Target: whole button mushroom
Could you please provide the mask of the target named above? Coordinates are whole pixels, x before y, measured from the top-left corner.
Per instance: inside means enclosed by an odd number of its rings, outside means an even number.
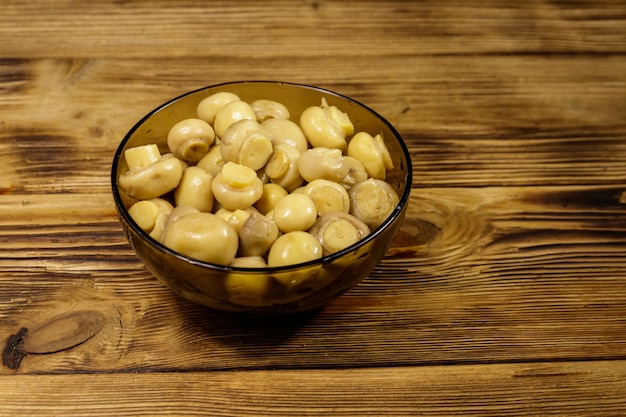
[[[346,162],[341,150],[337,149],[322,147],[315,147],[301,153],[298,163],[298,169],[302,178],[308,182],[318,179],[324,179],[335,182],[340,182],[347,176],[350,171],[350,167]]]
[[[138,149],[143,147],[132,148],[124,152],[129,170],[125,173],[120,175],[119,180],[119,185],[130,197],[141,200],[146,200],[162,196],[175,188],[180,182],[185,164],[170,153],[161,156],[159,152],[149,145],[146,145],[147,149]]]
[[[290,265],[306,262],[322,258],[323,251],[321,245],[317,239],[308,232],[300,231],[294,231],[282,235],[276,240],[270,249],[268,256],[268,267],[274,267]]]
[[[341,185],[348,189],[360,182],[367,180],[369,176],[362,163],[357,159],[353,157],[349,156],[344,156],[344,162],[348,167],[348,174],[340,181]]]
[[[349,190],[351,205],[350,213],[365,223],[373,230],[386,220],[397,206],[399,202],[399,198],[396,192],[387,182],[377,179],[372,178],[357,184]]]
[[[167,217],[162,229],[160,236],[162,236],[169,226],[171,224],[175,222],[179,218],[185,215],[193,213],[198,213],[199,210],[191,206],[181,205],[183,206],[178,206],[174,207],[173,211]],[[162,243],[161,237],[157,239]]]
[[[375,137],[365,132],[358,132],[349,142],[347,152],[349,156],[358,159],[362,164],[370,177],[383,180],[386,178],[386,173],[394,167],[390,154],[380,134]]]
[[[363,222],[350,214],[343,212],[334,212],[321,215],[309,232],[318,239],[323,249],[324,256],[334,253],[346,248],[362,239],[370,233],[369,227]]]
[[[206,154],[213,143],[215,139],[215,133],[212,127],[206,121],[196,118],[188,118],[177,123],[169,130],[167,140],[169,150],[177,157],[185,161],[192,162],[197,162]]]
[[[221,138],[220,148],[224,162],[233,162],[244,165],[256,171],[262,168],[266,163],[272,154],[273,148],[269,132],[260,124],[254,120],[249,120],[245,119],[236,122],[229,126]]]
[[[293,146],[301,152],[307,151],[309,145],[308,141],[304,133],[298,124],[288,119],[268,119],[262,122],[262,126],[266,128],[270,132],[272,143],[275,146],[282,143]]]
[[[236,232],[226,221],[211,213],[196,212],[180,216],[168,226],[161,237],[162,243],[169,248],[190,257],[206,262],[221,265],[229,265],[235,257],[238,249],[238,237]]]
[[[212,186],[213,176],[204,169],[197,166],[190,166],[184,170],[182,177],[179,184],[175,190],[174,195],[175,202],[177,206],[186,205],[191,206],[203,212],[209,212],[212,210],[214,201],[212,190]]]
[[[128,209],[128,213],[141,229],[148,233],[153,238],[158,240],[165,226],[167,219],[175,208],[167,200],[160,198],[155,198],[147,200],[141,200],[135,203]]]
[[[265,99],[259,99],[254,101],[250,104],[256,115],[257,121],[260,123],[266,120],[273,119],[283,119],[285,120],[290,118],[290,113],[287,107],[283,104],[279,102],[271,100]]]
[[[263,184],[263,193],[261,197],[253,206],[261,213],[265,215],[266,214],[273,210],[277,202],[288,194],[288,191],[280,185],[272,183]]]
[[[207,153],[197,164],[198,167],[202,168],[208,172],[215,177],[222,169],[225,162],[224,161],[221,152],[221,144],[216,144],[211,147]]]
[[[263,184],[257,175],[255,171],[248,167],[232,162],[227,162],[220,173],[214,179],[212,183],[212,189],[214,197],[222,206],[230,210],[245,209],[250,207],[260,199],[263,193]]]
[[[252,212],[244,223],[238,232],[239,238],[239,250],[238,255],[246,257],[253,256],[266,256],[271,246],[279,236],[279,229],[274,221],[257,212]]]
[[[322,147],[335,148],[344,151],[347,145],[346,138],[354,133],[354,127],[347,114],[338,109],[336,106],[329,106],[323,97],[321,106],[312,106],[305,109],[302,113],[300,119],[300,125],[306,136],[313,147]]]
[[[196,109],[197,116],[208,123],[213,124],[218,111],[228,103],[235,101],[240,101],[239,96],[231,92],[224,92],[215,93],[201,100]]]
[[[304,189],[304,194],[308,196],[314,202],[317,209],[318,215],[321,215],[334,212],[343,212],[348,213],[350,209],[350,200],[348,192],[341,184],[323,179],[317,179],[307,184]]]
[[[213,126],[216,134],[220,138],[222,138],[228,128],[234,123],[241,120],[247,119],[256,121],[256,115],[250,104],[241,100],[237,100],[226,103],[223,107],[219,109],[215,117]]]
[[[279,144],[274,147],[273,152],[264,168],[265,173],[269,178],[272,183],[279,185],[290,192],[302,185],[304,181],[301,175],[298,167],[298,163],[301,153],[293,146],[286,144]]]
[[[313,225],[317,218],[317,210],[314,202],[307,195],[300,193],[291,193],[279,200],[274,207],[272,217],[281,232],[287,233],[293,231],[305,231]]]

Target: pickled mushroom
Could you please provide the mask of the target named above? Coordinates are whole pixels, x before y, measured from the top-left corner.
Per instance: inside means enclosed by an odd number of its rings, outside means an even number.
[[[263,185],[256,172],[250,168],[233,162],[227,162],[220,173],[214,179],[212,183],[212,189],[214,197],[222,206],[230,210],[245,209],[253,205],[256,201],[260,199],[263,193]]]
[[[230,92],[216,92],[201,100],[196,109],[197,116],[208,123],[213,124],[218,111],[227,104],[231,102],[240,100],[239,96]]]
[[[203,212],[210,212],[213,206],[214,200],[212,189],[213,176],[205,170],[197,166],[190,166],[184,170],[180,181],[174,193],[175,202],[177,206],[186,205],[192,206]]]
[[[271,136],[272,144],[275,146],[282,143],[290,145],[302,152],[306,151],[308,149],[309,145],[308,141],[304,133],[298,124],[288,119],[268,119],[262,122],[262,126],[268,130]]]
[[[142,200],[135,203],[129,208],[128,212],[132,219],[136,222],[138,226],[153,238],[158,240],[165,226],[168,217],[175,208],[168,201],[161,198],[154,198],[147,200]]]
[[[342,153],[339,149],[335,149],[323,147],[315,147],[301,153],[298,163],[299,172],[303,179],[310,182],[316,179],[324,179],[336,182],[340,182],[348,175],[350,168],[346,162]]]
[[[279,102],[271,100],[265,99],[259,99],[254,101],[250,104],[255,113],[258,123],[271,119],[281,119],[286,120],[290,118],[290,113],[287,107],[283,104]]]
[[[370,229],[365,223],[353,216],[344,212],[334,212],[325,214],[319,217],[309,232],[318,239],[323,249],[324,256],[334,253],[346,248],[362,239],[370,233]]]
[[[256,171],[262,168],[266,163],[272,154],[273,150],[273,146],[270,137],[270,133],[260,124],[254,120],[243,119],[236,122],[228,127],[221,138],[220,148],[222,157],[225,162],[234,162],[248,167]]]
[[[238,237],[236,232],[227,222],[215,215],[210,213],[197,212],[182,215],[168,225],[161,237],[162,243],[169,248],[187,256],[206,262],[222,265],[229,265],[235,257],[238,249]]]
[[[239,240],[239,256],[266,256],[271,246],[279,236],[279,229],[274,221],[257,212],[252,212],[244,223],[238,232]]]
[[[350,209],[350,200],[348,192],[341,184],[323,179],[317,179],[307,184],[304,189],[304,194],[308,196],[314,203],[317,209],[318,215],[335,212],[343,212],[348,213]]]
[[[272,217],[281,232],[304,231],[308,229],[313,225],[317,218],[317,209],[314,202],[307,195],[298,193],[292,193],[279,200],[272,211]]]
[[[300,117],[300,125],[306,136],[313,147],[325,147],[338,149],[344,151],[347,146],[346,137],[352,135],[354,131],[354,127],[348,116],[343,112],[334,106],[329,106],[323,97],[321,106],[310,106],[303,111]]]
[[[129,171],[119,176],[119,185],[130,197],[143,200],[159,197],[174,189],[179,184],[185,164],[170,153],[161,156],[158,152],[151,149],[150,154],[141,164],[137,165],[127,162],[129,166]],[[135,149],[129,149],[131,156],[138,151]]]
[[[372,178],[357,184],[349,190],[351,205],[350,213],[368,225],[372,230],[382,224],[391,214],[397,206],[399,202],[399,197],[393,188],[385,181]]]
[[[319,259],[323,256],[323,251],[321,245],[317,239],[308,232],[300,231],[294,231],[282,235],[276,240],[270,249],[268,256],[268,266],[273,267],[297,264],[314,260]]]
[[[358,159],[363,165],[369,177],[382,180],[386,179],[386,172],[394,168],[393,162],[381,135],[373,136],[365,132],[359,132],[351,139],[348,145],[348,156]]]
[[[295,147],[287,144],[279,144],[273,147],[274,150],[265,167],[265,172],[272,183],[279,185],[289,192],[303,184],[304,180],[300,174],[298,162],[301,154]]]
[[[215,139],[215,133],[212,127],[206,121],[196,118],[188,118],[177,123],[169,130],[167,138],[168,148],[176,157],[189,162],[197,162],[206,154],[213,143]]]

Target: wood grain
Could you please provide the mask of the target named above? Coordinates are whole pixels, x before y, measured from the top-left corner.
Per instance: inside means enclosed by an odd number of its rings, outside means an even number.
[[[51,1],[35,4],[17,0],[8,0],[3,7],[4,22],[0,35],[3,40],[2,56],[27,57],[123,57],[144,58],[168,56],[174,58],[205,56],[218,59],[234,55],[253,57],[282,57],[331,55],[342,56],[366,55],[372,57],[443,54],[578,53],[608,54],[626,51],[623,41],[626,29],[618,24],[626,15],[626,6],[620,1],[603,1],[601,5],[587,2],[533,1],[522,4],[504,3],[492,0],[472,6],[460,0],[449,0],[437,3],[410,1],[327,1],[323,0],[247,2],[213,1],[209,8],[202,2],[190,0],[171,3],[159,1],[95,1],[80,4],[67,0],[61,2]]]
[[[151,368],[204,369],[352,366],[388,366],[395,363],[422,364],[544,360],[550,358],[585,360],[610,356],[626,357],[624,347],[626,300],[623,290],[625,229],[622,187],[578,187],[541,188],[439,189],[415,190],[404,227],[385,259],[366,281],[316,315],[287,323],[249,324],[220,316],[175,298],[140,265],[126,244],[112,212],[94,209],[91,220],[86,209],[80,217],[86,223],[77,225],[74,216],[55,218],[56,207],[38,209],[34,203],[21,213],[26,219],[42,216],[55,225],[35,231],[18,230],[6,235],[8,242],[2,249],[7,256],[0,264],[4,271],[13,271],[0,281],[8,302],[1,307],[11,324],[2,326],[5,335],[35,326],[60,314],[100,305],[110,322],[107,331],[86,344],[85,348],[46,356],[29,355],[21,365],[20,372],[64,372],[70,369],[94,370]],[[14,301],[20,298],[30,301],[28,310]],[[95,207],[106,206],[105,200],[92,200]],[[92,351],[99,351],[99,360],[93,361]],[[104,215],[109,222],[97,222]],[[75,201],[88,199],[79,194]]]
[[[523,2],[401,1],[219,1],[97,0],[89,2],[7,0],[0,9],[0,350],[4,351],[0,375],[0,415],[74,416],[203,415],[510,415],[617,416],[626,408],[626,119],[626,2],[545,0]],[[312,84],[353,97],[380,113],[398,129],[412,154],[415,181],[405,224],[384,260],[364,282],[317,313],[278,321],[251,322],[213,312],[175,297],[142,266],[123,236],[110,192],[110,163],[118,143],[135,122],[158,105],[187,91],[218,83],[246,79],[271,79]],[[28,331],[50,328],[61,318],[78,318],[87,310],[102,318],[91,331],[77,333],[64,326],[44,339],[70,334],[53,353],[37,353],[23,344]]]
[[[0,378],[0,400],[7,415],[51,415],[110,416],[112,411],[125,416],[179,416],[202,415],[237,416],[316,416],[323,415],[350,416],[413,416],[423,414],[438,416],[460,415],[477,416],[611,416],[620,415],[626,406],[626,389],[623,382],[626,377],[626,364],[622,361],[600,361],[592,363],[570,362],[551,364],[536,363],[491,365],[488,369],[478,365],[308,371],[304,379],[299,371],[267,371],[188,373],[141,373],[98,375],[76,374],[31,377],[19,376]]]
[[[405,67],[407,58],[389,58],[382,63],[369,66],[358,83],[336,84],[337,75],[346,72],[344,59],[329,60],[327,68],[317,72],[315,83],[351,96],[378,111],[395,125],[412,151],[415,187],[442,186],[540,186],[602,183],[623,184],[626,177],[625,123],[623,116],[626,112],[626,82],[623,76],[626,58],[593,58],[578,62],[573,73],[571,59],[554,58],[546,65],[543,60],[514,57],[492,58],[487,72],[483,58],[417,58],[405,70],[394,72],[384,84],[375,82],[375,77],[389,66]],[[25,86],[10,94],[3,109],[3,128],[0,132],[0,189],[4,193],[95,192],[107,193],[110,162],[119,141],[138,119],[160,104],[188,90],[233,79],[261,77],[263,64],[257,74],[251,74],[242,60],[239,73],[227,70],[214,71],[211,79],[206,78],[204,68],[211,63],[203,60],[183,63],[161,63],[129,60],[76,62],[61,60],[18,61],[0,68],[6,79],[21,70]],[[160,83],[145,83],[154,76],[144,70],[159,65],[173,75],[185,73],[175,85],[168,85],[168,75],[161,76]],[[303,73],[315,63],[311,60],[292,63],[275,77],[296,81],[287,72]],[[516,73],[522,64],[527,69],[522,80]],[[417,71],[420,79],[407,82]],[[129,111],[124,103],[133,103]]]

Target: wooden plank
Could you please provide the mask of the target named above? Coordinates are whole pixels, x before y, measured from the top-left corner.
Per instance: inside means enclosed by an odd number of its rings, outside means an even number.
[[[611,416],[620,415],[626,407],[626,361],[599,361],[595,362],[580,362],[453,366],[331,370],[218,372],[207,373],[185,372],[44,375],[35,376],[0,376],[0,414],[30,416],[189,416],[194,415],[233,416],[316,416],[330,414],[337,416],[412,416],[424,414],[436,416],[458,415],[477,416]]]
[[[510,57],[478,58],[437,57],[425,59],[397,57],[371,63],[364,57],[355,63],[364,70],[354,79],[342,58],[328,59],[326,67],[316,71],[315,84],[352,96],[378,111],[395,125],[412,150],[415,187],[511,185],[623,184],[626,179],[626,123],[622,115],[626,113],[626,83],[623,76],[626,65],[625,57],[604,57],[583,59]],[[110,163],[117,145],[126,132],[146,113],[161,103],[186,91],[208,84],[240,78],[255,78],[244,59],[237,67],[242,71],[212,69],[211,80],[206,77],[207,60],[199,59],[193,61],[71,61],[57,60],[13,61],[0,67],[0,78],[11,79],[0,99],[4,127],[0,132],[0,193],[108,193]],[[290,79],[289,71],[302,72],[314,65],[314,60],[301,58],[289,61],[289,68],[277,69],[276,78]],[[382,85],[375,80],[389,65],[403,68]],[[155,79],[151,71],[158,67],[164,73]],[[259,62],[261,68],[271,63],[270,59]],[[170,77],[179,77],[179,81],[171,84]],[[337,83],[344,78],[353,81]]]
[[[415,189],[404,226],[385,259],[364,282],[320,312],[311,316],[260,325],[218,315],[173,296],[144,269],[128,246],[116,220],[111,201],[105,195],[2,196],[0,202],[10,215],[1,220],[0,265],[0,333],[5,347],[8,336],[46,323],[59,315],[85,310],[99,310],[108,320],[100,332],[81,346],[51,355],[26,355],[18,370],[25,373],[149,369],[307,368],[311,367],[488,362],[626,357],[626,289],[623,277],[626,270],[626,222],[624,217],[625,189],[616,186],[572,187],[442,188]],[[81,207],[75,212],[62,212],[61,207]],[[14,372],[5,365],[0,373]]]
[[[0,249],[0,415],[48,416],[271,415],[508,415],[616,416],[626,410],[626,211],[626,79],[626,3],[620,0],[590,1],[533,0],[525,2],[402,1],[270,0],[263,2],[133,1],[5,0],[0,9]],[[401,132],[413,156],[415,182],[406,222],[386,257],[364,282],[314,315],[260,322],[221,315],[177,298],[153,278],[133,254],[119,226],[109,188],[110,161],[120,139],[137,120],[160,103],[192,89],[225,81],[268,78],[319,85],[355,98],[381,113]]]
[[[491,0],[471,5],[459,0],[437,2],[375,1],[319,1],[297,2],[273,1],[247,3],[222,1],[207,3],[192,1],[177,2],[155,1],[136,2],[94,1],[83,3],[49,1],[33,3],[20,0],[4,2],[0,17],[5,24],[0,28],[0,57],[15,57],[182,57],[267,56],[316,56],[332,54],[340,56],[366,55],[371,56],[403,55],[408,51],[419,54],[570,53],[624,53],[626,7],[621,1],[587,2],[551,2],[534,1],[511,4]]]

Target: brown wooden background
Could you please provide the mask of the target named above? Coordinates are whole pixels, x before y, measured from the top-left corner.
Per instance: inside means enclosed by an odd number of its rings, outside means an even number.
[[[7,1],[0,8],[0,346],[12,354],[10,337],[67,315],[96,313],[104,319],[94,336],[77,346],[54,353],[25,355],[18,364],[6,353],[0,372],[0,415],[168,416],[181,415],[259,416],[504,415],[618,416],[626,413],[626,8],[624,1],[362,1],[89,1]],[[117,222],[109,184],[111,158],[121,138],[146,112],[172,97],[210,84],[248,79],[270,79],[313,84],[353,97],[381,113],[400,131],[413,155],[414,187],[405,225],[385,260],[363,283],[313,316],[259,325],[225,317],[175,297],[148,273],[131,251]]]

